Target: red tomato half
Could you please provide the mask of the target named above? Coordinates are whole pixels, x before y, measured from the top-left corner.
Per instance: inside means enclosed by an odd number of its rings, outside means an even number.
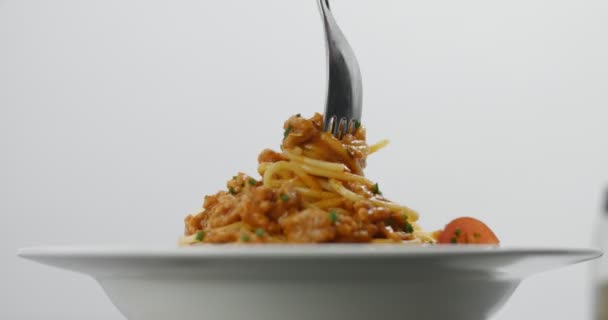
[[[445,244],[499,244],[499,240],[491,229],[484,223],[476,219],[469,217],[461,217],[450,222],[441,233],[438,238],[438,243]]]

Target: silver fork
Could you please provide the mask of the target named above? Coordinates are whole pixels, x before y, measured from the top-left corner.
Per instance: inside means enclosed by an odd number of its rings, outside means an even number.
[[[326,42],[328,65],[328,89],[325,113],[324,130],[330,132],[336,137],[340,139],[343,135],[353,131],[360,125],[362,109],[362,83],[360,69],[355,54],[335,20],[330,9],[329,0],[318,0],[324,26]]]

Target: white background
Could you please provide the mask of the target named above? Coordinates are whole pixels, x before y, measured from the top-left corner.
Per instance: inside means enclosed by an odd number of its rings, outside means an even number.
[[[203,195],[224,187],[224,182],[239,170],[255,174],[257,153],[265,147],[277,148],[282,137],[282,121],[292,114],[322,111],[325,91],[324,47],[315,0],[230,0],[214,1],[188,0],[30,1],[0,0],[0,319],[122,319],[95,282],[85,277],[19,260],[14,255],[18,247],[42,244],[173,243],[182,231],[182,217],[200,207]],[[386,196],[420,210],[423,226],[436,229],[450,219],[462,215],[476,215],[494,228],[506,245],[588,246],[602,191],[608,182],[608,4],[606,0],[515,0],[509,1],[463,0],[408,1],[398,0],[334,0],[333,8],[361,61],[365,93],[364,118],[370,141],[391,138],[391,146],[369,160],[368,176],[380,182]],[[495,319],[588,319],[588,265],[579,265],[534,276],[525,282]]]

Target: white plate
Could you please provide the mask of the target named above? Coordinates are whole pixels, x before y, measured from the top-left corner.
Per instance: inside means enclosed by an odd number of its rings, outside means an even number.
[[[524,277],[534,273],[580,262],[601,256],[601,251],[592,249],[539,248],[525,249],[484,246],[442,246],[350,245],[294,245],[220,246],[214,245],[184,248],[118,247],[42,247],[20,249],[18,255],[41,263],[87,274],[97,280],[120,311],[130,320],[192,319],[219,320],[255,319],[272,320],[349,319],[429,319],[474,320],[486,319],[504,304]]]

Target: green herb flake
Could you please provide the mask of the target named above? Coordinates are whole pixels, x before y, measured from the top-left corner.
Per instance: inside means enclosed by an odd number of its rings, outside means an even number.
[[[255,230],[255,234],[259,237],[261,237],[265,235],[265,233],[264,229],[260,228],[258,228]]]
[[[249,185],[254,186],[257,184],[257,180],[256,180],[252,178],[251,177],[248,181]]]
[[[355,130],[360,128],[361,126],[361,122],[358,120],[354,120],[354,126]]]
[[[301,116],[301,114],[299,113],[295,115],[297,116],[295,117],[300,118]]]
[[[195,237],[195,240],[199,242],[203,241],[205,236],[205,232],[201,230],[202,231],[198,231]]]
[[[476,231],[473,235],[474,238],[477,239],[481,237],[482,236],[478,233]]]
[[[284,139],[287,138],[288,134],[289,135],[293,128],[292,128],[290,124],[285,130],[284,133]]]
[[[233,187],[229,187],[229,193],[233,195],[237,194],[236,193],[234,188]]]
[[[450,240],[450,243],[455,244],[457,243],[457,241],[456,237],[452,237]]]
[[[456,237],[460,237],[460,236],[462,233],[461,229],[456,229],[454,233]]]
[[[249,235],[244,233],[244,234],[241,235],[241,240],[244,242],[249,242],[250,240],[250,239]]]
[[[391,218],[389,218],[385,220],[384,223],[386,225],[392,225],[394,224],[394,220]]]
[[[411,224],[408,222],[406,222],[404,226],[404,231],[407,233],[412,233],[414,232],[414,228],[413,228],[412,224]]]
[[[329,214],[329,218],[332,224],[335,224],[337,222],[338,218],[338,214],[334,211],[330,211]]]
[[[280,198],[283,202],[285,202],[289,201],[290,197],[288,195],[282,194],[281,193]]]
[[[237,176],[234,176],[233,175],[232,180],[236,180],[237,178]]]
[[[378,195],[382,195],[382,193],[379,188],[379,184],[377,183],[373,185],[371,190],[373,194]]]

